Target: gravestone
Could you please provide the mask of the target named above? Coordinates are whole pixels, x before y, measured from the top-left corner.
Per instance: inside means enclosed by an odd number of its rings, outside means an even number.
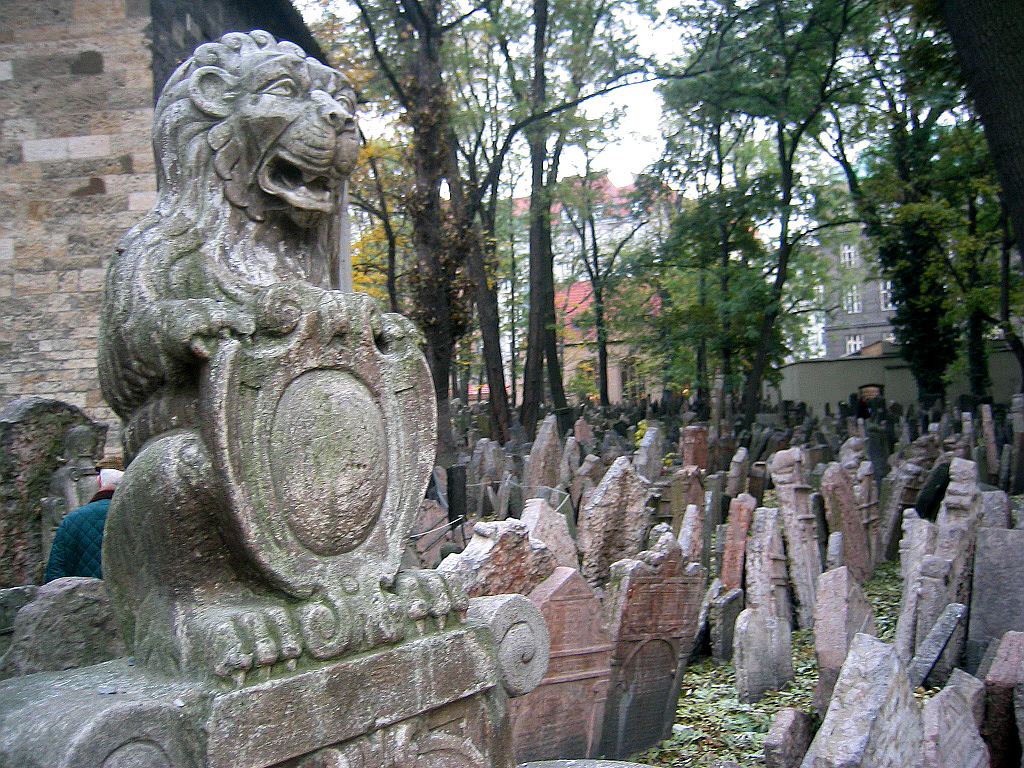
[[[1024,530],[981,528],[978,533],[975,553],[970,617],[966,645],[967,669],[976,669],[990,642],[1000,639],[1006,631],[1024,632],[1024,534]]]
[[[519,519],[490,522],[477,522],[473,528],[473,536],[463,552],[449,555],[437,566],[437,572],[456,579],[471,597],[516,593],[526,595],[552,574],[557,566],[555,555],[543,542],[532,537],[528,526]]]
[[[1014,697],[1014,689],[1024,686],[1024,632],[1011,631],[1006,633],[999,641],[990,667],[984,677],[985,689],[985,717],[982,728],[982,736],[989,748],[992,768],[1019,768],[1022,756],[1021,741],[1019,736]]]
[[[791,631],[788,621],[768,614],[765,610],[757,608],[746,608],[738,616],[735,624],[733,657],[738,698],[741,703],[751,703],[759,701],[767,691],[781,689],[794,679],[792,654]]]
[[[900,463],[893,472],[889,474],[886,480],[887,495],[883,502],[882,521],[882,537],[886,559],[895,559],[898,553],[898,546],[904,510],[912,507],[926,473],[923,465],[914,460],[909,459]]]
[[[633,557],[642,550],[648,525],[646,502],[649,491],[647,482],[639,477],[626,457],[620,457],[609,469],[581,511],[578,521],[577,542],[581,551],[581,572],[591,586],[601,586],[607,581],[612,563],[623,558]]]
[[[560,464],[563,448],[559,435],[556,414],[546,416],[537,430],[536,436],[529,454],[529,461],[522,483],[524,494],[527,499],[542,495],[546,496],[546,489],[557,487],[559,480]]]
[[[38,585],[28,585],[24,586],[0,589],[0,658],[4,654],[9,646],[14,629],[14,622],[17,614],[22,607],[33,600],[38,590]]]
[[[748,448],[741,446],[736,451],[731,461],[727,477],[726,494],[732,498],[746,491],[746,487],[749,468]]]
[[[813,720],[807,713],[795,708],[784,708],[779,710],[765,739],[764,760],[766,768],[799,768],[800,763],[810,744],[813,734]]]
[[[950,603],[943,611],[921,643],[908,669],[908,676],[911,686],[915,688],[927,681],[929,675],[948,644],[950,639],[964,621],[967,611],[965,606],[959,603]]]
[[[82,768],[264,768],[370,765],[376,768],[513,768],[507,699],[533,690],[545,672],[549,640],[541,611],[522,594],[467,598],[458,581],[436,571],[399,569],[436,456],[436,397],[416,327],[401,315],[381,313],[371,297],[331,289],[338,257],[343,186],[356,160],[355,92],[343,75],[256,30],[202,45],[168,79],[154,113],[160,206],[123,238],[108,267],[99,358],[100,386],[120,417],[128,466],[107,518],[103,554],[104,581],[130,657],[72,670],[16,678],[0,683],[0,765]]]
[[[741,612],[745,609],[744,594],[741,589],[736,588],[727,591],[711,600],[709,606],[708,619],[710,627],[710,642],[712,659],[719,662],[726,662],[732,659],[735,640],[735,624]]]
[[[101,457],[107,426],[91,420],[77,407],[59,401],[37,397],[26,397],[11,401],[0,410],[0,535],[0,588],[20,586],[40,582],[44,571],[41,499],[51,495],[51,483],[57,470],[63,463],[61,459],[69,431],[78,426],[85,426],[96,436],[94,460]]]
[[[744,563],[746,556],[746,547],[748,532],[756,505],[755,499],[750,494],[741,494],[730,502],[728,521],[728,529],[722,567],[721,579],[727,590],[743,588]]]
[[[786,544],[786,551],[789,561],[789,574],[793,585],[798,623],[801,628],[813,627],[818,578],[822,571],[821,555],[818,537],[818,524],[810,504],[811,488],[804,483],[803,453],[799,447],[774,453],[770,469],[780,507]]]
[[[821,492],[825,502],[830,531],[840,531],[843,535],[843,564],[850,568],[851,573],[858,582],[863,582],[870,574],[872,569],[870,548],[868,538],[854,492],[852,479],[844,467],[838,461],[828,465],[823,476]]]
[[[925,702],[923,709],[923,733],[921,757],[918,768],[945,768],[952,765],[961,768],[989,768],[989,751],[978,730],[969,700],[958,686],[948,685],[936,695]]]
[[[999,528],[1004,529],[1014,527],[1010,512],[1010,505],[1009,498],[1005,491],[999,490],[981,491],[981,517],[979,523],[980,527],[987,528]]]
[[[661,473],[663,453],[661,430],[657,424],[651,423],[648,427],[633,460],[634,466],[638,474],[649,482],[654,482]]]
[[[707,427],[702,425],[693,425],[684,427],[682,441],[682,466],[696,466],[705,471],[710,470],[710,456]]]
[[[904,664],[909,664],[916,651],[916,646],[919,594],[918,585],[925,556],[933,553],[937,536],[937,525],[927,520],[922,520],[913,509],[907,509],[903,516],[903,537],[900,542],[900,560],[903,589],[894,642],[895,648]]]
[[[824,712],[828,706],[835,684],[854,638],[861,633],[874,636],[876,632],[872,606],[858,584],[851,576],[846,566],[824,572],[819,578],[818,589],[819,599],[815,609],[814,642],[819,674],[814,694],[815,705],[819,712]]]
[[[982,421],[982,432],[985,453],[989,476],[980,479],[987,482],[997,473],[1000,463],[999,451],[996,438],[995,423],[993,417],[991,404],[984,403],[980,406]]]
[[[518,761],[558,758],[584,758],[597,756],[611,676],[612,638],[604,624],[600,600],[575,568],[558,567],[553,574],[535,588],[529,596],[540,608],[550,630],[551,642],[551,659],[546,674],[534,691],[513,700],[511,712],[513,740]]]
[[[579,445],[574,436],[568,435],[565,441],[559,464],[559,472],[558,487],[567,490],[571,485],[572,481],[582,462],[583,456]]]
[[[565,516],[553,510],[544,499],[531,499],[526,504],[520,520],[528,529],[531,537],[544,543],[552,553],[558,566],[579,568],[579,558],[576,543],[570,532],[568,522]]]
[[[922,740],[922,718],[902,665],[892,647],[870,636],[862,634],[855,637],[837,682],[828,711],[801,764],[802,768],[847,768],[851,766],[916,766],[920,755]]]
[[[789,625],[792,614],[786,558],[783,539],[781,517],[778,509],[761,507],[754,512],[748,537],[746,551],[745,596],[747,607],[762,609],[768,616],[777,617]]]
[[[682,676],[695,640],[699,610],[708,572],[698,564],[684,565],[681,551],[670,534],[665,534],[654,549],[640,553],[640,559],[615,562],[605,594],[605,617],[615,645],[612,661],[612,685],[606,707],[601,754],[611,758],[625,757],[648,748],[669,735],[674,720]]]
[[[677,536],[680,535],[683,520],[690,505],[695,505],[703,510],[706,502],[703,472],[697,466],[685,466],[673,472],[670,490],[671,498],[670,505],[672,512],[672,527]]]
[[[704,546],[704,517],[702,507],[690,503],[686,510],[677,540],[682,550],[684,562],[690,563],[694,562],[703,564],[705,551]]]

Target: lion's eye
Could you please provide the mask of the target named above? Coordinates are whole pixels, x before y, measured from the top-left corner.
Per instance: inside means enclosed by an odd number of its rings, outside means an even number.
[[[281,96],[290,97],[295,95],[297,91],[295,84],[291,79],[284,78],[275,81],[269,84],[262,89],[263,93],[276,96]]]

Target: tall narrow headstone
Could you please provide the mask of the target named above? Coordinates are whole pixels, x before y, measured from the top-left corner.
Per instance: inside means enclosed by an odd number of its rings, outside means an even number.
[[[728,519],[728,529],[721,578],[725,588],[729,590],[742,588],[747,537],[756,504],[754,498],[748,494],[742,494],[731,500]]]
[[[706,472],[709,468],[710,460],[707,426],[692,425],[684,428],[682,440],[682,462],[684,466],[697,466]]]
[[[747,543],[746,560],[746,603],[748,607],[761,609],[769,616],[778,617],[788,624],[791,619],[791,604],[789,594],[789,583],[783,538],[781,517],[778,509],[761,507],[754,512]]]
[[[825,502],[830,530],[843,532],[843,551],[844,563],[858,582],[862,582],[872,573],[871,557],[867,534],[854,493],[852,478],[837,461],[829,464],[822,479],[822,495]]]
[[[748,448],[741,446],[736,451],[731,461],[728,473],[726,492],[730,497],[734,497],[746,491],[746,486],[749,468]]]
[[[769,615],[766,611],[756,608],[747,608],[740,613],[735,622],[733,660],[735,669],[738,700],[743,703],[758,702],[767,691],[781,689],[794,679],[791,633],[788,621]]]
[[[771,473],[780,507],[789,563],[789,574],[793,585],[799,627],[806,628],[813,626],[815,600],[818,578],[822,571],[816,519],[810,505],[809,487],[804,482],[803,454],[801,448],[793,448],[775,453],[770,466]]]

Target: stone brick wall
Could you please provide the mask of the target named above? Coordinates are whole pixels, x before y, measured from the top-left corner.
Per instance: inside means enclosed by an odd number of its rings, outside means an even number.
[[[116,434],[117,420],[101,399],[95,369],[104,269],[117,242],[156,198],[151,145],[152,89],[149,3],[138,0],[3,0],[0,4],[0,405],[27,394],[56,398],[83,408],[92,417],[108,422]]]
[[[92,418],[109,423],[108,451],[118,452],[119,421],[102,400],[95,369],[104,270],[118,241],[155,201],[155,178],[150,134],[155,96],[175,66],[198,45],[230,31],[263,28],[281,38],[294,40],[319,59],[324,57],[288,0],[0,0],[0,407],[20,396],[41,396],[62,400],[81,408]]]

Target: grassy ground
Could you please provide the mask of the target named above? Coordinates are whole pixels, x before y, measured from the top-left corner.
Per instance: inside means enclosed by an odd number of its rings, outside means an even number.
[[[764,739],[778,710],[792,706],[813,713],[812,694],[818,676],[813,647],[813,634],[810,630],[794,631],[793,642],[795,680],[786,690],[769,693],[757,704],[740,704],[736,695],[734,668],[731,664],[717,665],[707,658],[691,664],[684,677],[673,736],[659,746],[636,757],[637,761],[655,766],[671,766],[677,768],[714,767],[719,761],[732,760],[747,768],[763,765]],[[885,563],[863,587],[874,606],[879,638],[888,641],[892,639],[899,610],[901,583],[898,563]]]

